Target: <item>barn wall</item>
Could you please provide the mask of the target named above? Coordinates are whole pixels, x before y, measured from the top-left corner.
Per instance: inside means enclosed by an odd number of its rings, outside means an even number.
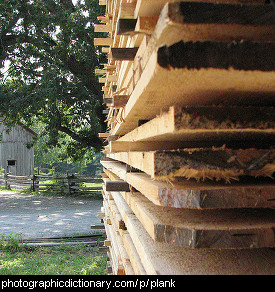
[[[33,135],[19,126],[15,126],[9,133],[4,132],[4,127],[0,124],[0,133],[2,133],[2,140],[0,144],[0,167],[7,170],[8,164],[7,160],[16,160],[16,166],[10,166],[9,169],[12,174],[21,175],[30,175],[33,173],[34,161],[34,148],[29,149],[26,147],[26,143],[31,142]]]

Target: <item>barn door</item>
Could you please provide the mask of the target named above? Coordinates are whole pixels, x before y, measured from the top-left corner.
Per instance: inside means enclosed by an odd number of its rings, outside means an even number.
[[[13,175],[16,175],[16,160],[8,160],[7,163],[7,173],[9,173]]]

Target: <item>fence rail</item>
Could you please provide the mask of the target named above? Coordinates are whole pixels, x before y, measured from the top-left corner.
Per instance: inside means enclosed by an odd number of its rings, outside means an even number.
[[[70,174],[59,176],[55,175],[51,176],[49,175],[35,174],[31,176],[17,176],[9,174],[0,174],[0,186],[7,188],[18,189],[30,189],[33,191],[45,191],[54,190],[70,194],[76,193],[81,194],[101,194],[101,185],[92,185],[95,184],[102,184],[102,178],[88,175]]]

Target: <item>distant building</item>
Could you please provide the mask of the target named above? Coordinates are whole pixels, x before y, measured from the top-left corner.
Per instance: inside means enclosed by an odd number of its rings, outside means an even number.
[[[33,136],[37,135],[33,130],[27,127],[23,123],[19,123],[12,128],[10,132],[6,133],[4,124],[0,124],[0,168],[5,169],[8,173],[19,176],[25,176],[33,174],[34,162],[34,151],[33,147],[28,149],[27,144],[32,142]]]

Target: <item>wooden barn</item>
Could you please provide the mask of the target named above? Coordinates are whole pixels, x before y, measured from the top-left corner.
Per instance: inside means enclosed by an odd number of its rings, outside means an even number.
[[[34,162],[34,148],[28,148],[27,144],[31,142],[34,136],[37,135],[33,130],[27,127],[23,123],[19,123],[8,132],[5,131],[5,126],[0,124],[0,133],[1,137],[0,144],[0,168],[5,169],[8,173],[19,176],[25,176],[33,174]]]

